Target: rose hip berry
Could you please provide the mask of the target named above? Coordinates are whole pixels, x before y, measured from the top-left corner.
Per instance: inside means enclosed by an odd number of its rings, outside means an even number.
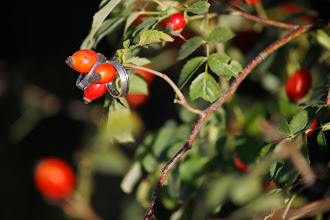
[[[151,73],[143,70],[135,69],[133,72],[133,73],[138,74],[142,76],[146,79],[148,85],[152,85],[150,84],[152,83],[154,79],[154,75]],[[148,68],[152,68],[151,67],[150,65],[144,65],[144,67]]]
[[[253,4],[260,1],[261,0],[244,0],[249,4]]]
[[[172,27],[173,30],[179,30],[185,27],[186,26],[186,22],[184,18],[184,15],[181,13],[176,13],[172,15],[169,19],[169,23]]]
[[[313,129],[317,127],[318,123],[317,117],[313,122],[309,128],[309,129]],[[307,138],[308,137],[312,135],[315,131],[316,130],[312,130],[307,132],[306,133]]]
[[[286,84],[286,89],[287,95],[291,100],[296,101],[297,101],[306,95],[310,88],[312,80],[311,75],[309,71],[305,69],[300,69],[294,73],[288,80]]]
[[[128,94],[125,96],[127,103],[128,101],[129,106],[133,108],[137,108],[141,106],[146,103],[149,97],[148,95],[142,94],[135,94],[131,93],[133,94]]]
[[[100,97],[107,91],[106,84],[92,83],[88,88],[84,90],[84,95],[83,100],[84,100],[86,104],[90,103],[91,101]]]
[[[245,172],[249,171],[248,170],[248,167],[236,156],[233,157],[236,168]]]
[[[65,62],[66,62],[68,66],[72,68],[81,73],[88,73],[92,68],[97,61],[98,57],[98,55],[95,51],[87,49],[83,49],[76,52],[71,56],[68,57]]]
[[[115,77],[116,73],[116,69],[112,64],[108,63],[103,63],[99,65],[94,69],[93,78],[94,82],[97,83],[107,83],[112,81]]]
[[[50,199],[56,200],[64,198],[73,193],[75,186],[75,175],[73,170],[70,165],[61,159],[53,157],[49,157],[42,160],[36,167],[34,171],[34,181],[37,188],[41,194]]]

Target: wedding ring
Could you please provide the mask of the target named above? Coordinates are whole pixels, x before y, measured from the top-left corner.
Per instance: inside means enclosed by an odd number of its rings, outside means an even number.
[[[98,58],[96,62],[92,68],[89,73],[85,74],[80,74],[78,78],[77,77],[76,85],[79,89],[84,90],[88,88],[93,82],[93,73],[95,68],[100,64],[105,62],[106,61],[106,57],[103,54],[99,53],[98,54]]]
[[[112,61],[108,63],[112,64],[115,67],[118,74],[116,74],[115,79],[110,82],[106,84],[108,92],[114,97],[116,98],[125,96],[128,93],[129,89],[129,77],[125,69],[121,63],[117,61]],[[118,80],[118,75],[120,80],[119,82]]]

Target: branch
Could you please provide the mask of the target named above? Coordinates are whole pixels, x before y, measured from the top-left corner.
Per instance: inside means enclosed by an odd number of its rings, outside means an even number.
[[[289,220],[305,218],[311,217],[316,215],[322,213],[326,212],[330,210],[330,197],[323,199],[301,206],[291,208],[286,214],[285,212],[287,211],[285,207],[276,211],[276,212],[271,214],[271,219],[282,219],[285,213],[285,219]],[[250,219],[253,220],[261,220],[265,219],[265,217],[269,216],[269,212],[265,215]]]
[[[272,44],[264,50],[247,65],[243,71],[235,80],[231,85],[227,92],[222,96],[215,102],[205,110],[201,112],[199,118],[186,143],[174,157],[170,161],[162,170],[162,174],[158,183],[153,192],[150,204],[148,209],[145,215],[144,220],[150,220],[154,215],[154,207],[156,200],[165,181],[167,176],[171,169],[180,158],[191,148],[194,141],[197,135],[207,116],[218,108],[227,100],[232,96],[242,82],[248,75],[258,64],[264,60],[273,52],[278,49],[285,44],[306,32],[314,29],[319,28],[330,25],[330,21],[325,23],[315,24],[310,25],[302,26],[293,31],[277,41]]]
[[[191,107],[187,102],[184,95],[183,95],[181,91],[176,85],[166,74],[153,70],[149,68],[143,67],[129,63],[126,63],[122,65],[126,66],[125,67],[133,69],[137,69],[145,71],[153,74],[165,80],[172,88],[177,95],[179,99],[179,100],[174,99],[174,103],[178,103],[182,105],[184,107],[191,112],[196,114],[200,114],[201,112],[201,110]]]
[[[236,10],[234,11],[227,11],[221,12],[221,14],[225,14],[241,16],[247,19],[266,24],[277,27],[282,28],[294,30],[301,26],[297,25],[289,24],[277,21],[272,20],[265,18],[260,17],[250,14],[235,6],[229,3],[226,3],[228,6]]]

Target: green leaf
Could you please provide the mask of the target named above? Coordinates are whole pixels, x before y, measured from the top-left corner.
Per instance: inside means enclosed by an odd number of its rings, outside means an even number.
[[[125,19],[122,17],[117,17],[113,18],[110,18],[104,21],[93,37],[91,37],[91,33],[85,38],[80,47],[80,49],[88,49],[95,48],[99,42],[99,41],[103,39],[103,37],[113,32]]]
[[[290,122],[289,125],[291,133],[291,134],[295,134],[302,131],[303,130],[305,130],[310,126],[317,116],[317,112],[323,107],[313,106],[311,106],[297,113]]]
[[[130,85],[129,93],[146,94],[147,96],[148,92],[148,87],[146,79],[142,76],[137,74],[129,74],[130,84]]]
[[[260,215],[268,212],[272,213],[272,210],[275,210],[285,206],[285,202],[284,204],[285,199],[283,197],[280,193],[268,193],[263,195],[252,201],[245,206],[240,208],[236,211],[231,214],[228,219],[249,219]],[[267,219],[266,217],[263,219]]]
[[[238,179],[237,180],[230,190],[230,196],[232,201],[237,204],[240,205],[246,204],[256,198],[257,196],[261,191],[261,183],[260,179],[255,176],[251,175],[247,175],[242,178]]]
[[[125,41],[124,40],[123,45],[124,49],[128,49],[130,45],[130,40],[129,39]]]
[[[207,186],[208,188],[205,201],[206,201],[208,210],[213,210],[215,209],[223,203],[228,195],[229,191],[232,186],[236,181],[235,180],[239,178],[237,175],[233,174],[226,174],[226,175],[212,179],[210,181],[208,185]]]
[[[228,40],[234,37],[235,35],[230,29],[223,27],[217,27],[210,33],[207,39],[208,42],[211,43],[220,43]]]
[[[124,30],[124,36],[126,37],[127,30],[137,18],[141,15],[145,13],[144,11],[137,11],[135,12],[134,12],[127,17],[129,18],[127,18]]]
[[[328,50],[330,50],[330,38],[328,34],[323,30],[316,30],[315,33],[316,33],[315,37],[318,43],[324,47]]]
[[[178,85],[181,89],[191,77],[198,69],[207,59],[206,57],[195,57],[186,62],[186,63],[183,67],[179,77],[178,84]]]
[[[322,130],[320,130],[317,136],[317,142],[319,147],[323,152],[327,152],[327,144],[326,139],[324,133],[324,131]]]
[[[143,65],[150,64],[151,62],[150,60],[146,58],[143,58],[135,56],[133,57],[132,57],[126,60],[126,63],[132,63],[136,65],[143,66]]]
[[[126,193],[129,194],[133,191],[134,187],[142,176],[142,168],[140,163],[138,162],[134,162],[133,164],[123,179],[120,185],[122,190]]]
[[[187,10],[195,14],[204,14],[208,13],[210,5],[208,2],[204,1],[200,1],[198,2],[193,4],[188,7]]]
[[[90,153],[89,157],[90,161],[92,161],[94,169],[101,173],[103,173],[109,175],[124,175],[127,171],[129,167],[129,160],[127,157],[119,148],[111,147],[112,148],[107,148],[95,150]]]
[[[141,129],[142,125],[138,115],[130,111],[130,109],[125,106],[129,106],[124,98],[120,98],[120,101],[126,105],[124,106],[120,103],[116,99],[111,103],[108,116],[108,124],[106,131],[107,131],[104,135],[121,143],[125,143],[134,142],[134,134],[138,133]]]
[[[186,57],[192,53],[202,45],[206,42],[204,40],[203,38],[199,36],[194,36],[196,37],[193,37],[183,44],[181,48],[180,49],[178,56],[178,60],[186,58]]]
[[[92,40],[95,34],[101,26],[103,22],[108,16],[111,12],[121,1],[122,0],[111,0],[103,6],[93,17],[92,25],[91,30],[89,35],[90,39],[91,40]]]
[[[243,70],[239,62],[235,60],[232,60],[228,55],[224,54],[216,53],[214,53],[209,56],[208,63],[212,71],[221,77],[226,78],[224,79],[229,79],[233,76],[237,77],[239,73]]]
[[[199,75],[191,84],[189,93],[192,100],[199,98],[199,97],[205,99],[206,101],[213,102],[220,97],[221,93],[220,87],[216,80],[209,74],[204,72],[200,74]]]
[[[289,125],[287,121],[283,119],[284,120],[281,120],[274,124],[275,127],[281,132],[286,135],[289,135],[290,134],[290,130]]]
[[[155,30],[149,30],[144,32],[140,35],[140,39],[139,44],[140,46],[149,44],[162,42],[166,41],[167,42],[171,42],[175,40],[169,35],[161,31]]]

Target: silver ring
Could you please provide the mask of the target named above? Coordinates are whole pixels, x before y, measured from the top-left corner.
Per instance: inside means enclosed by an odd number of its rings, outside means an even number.
[[[117,61],[112,61],[107,63],[114,65],[120,78],[120,83],[118,82],[117,84],[117,73],[115,79],[110,82],[106,84],[107,88],[107,89],[112,96],[116,98],[126,96],[129,90],[129,77],[125,69],[121,63]],[[120,91],[116,88],[119,88],[120,86]]]
[[[76,85],[79,89],[84,90],[88,88],[93,82],[93,72],[96,67],[100,64],[105,62],[106,61],[106,57],[103,54],[99,53],[98,54],[98,58],[96,62],[92,68],[91,69],[89,73],[85,74],[80,74],[78,78],[77,77]]]

